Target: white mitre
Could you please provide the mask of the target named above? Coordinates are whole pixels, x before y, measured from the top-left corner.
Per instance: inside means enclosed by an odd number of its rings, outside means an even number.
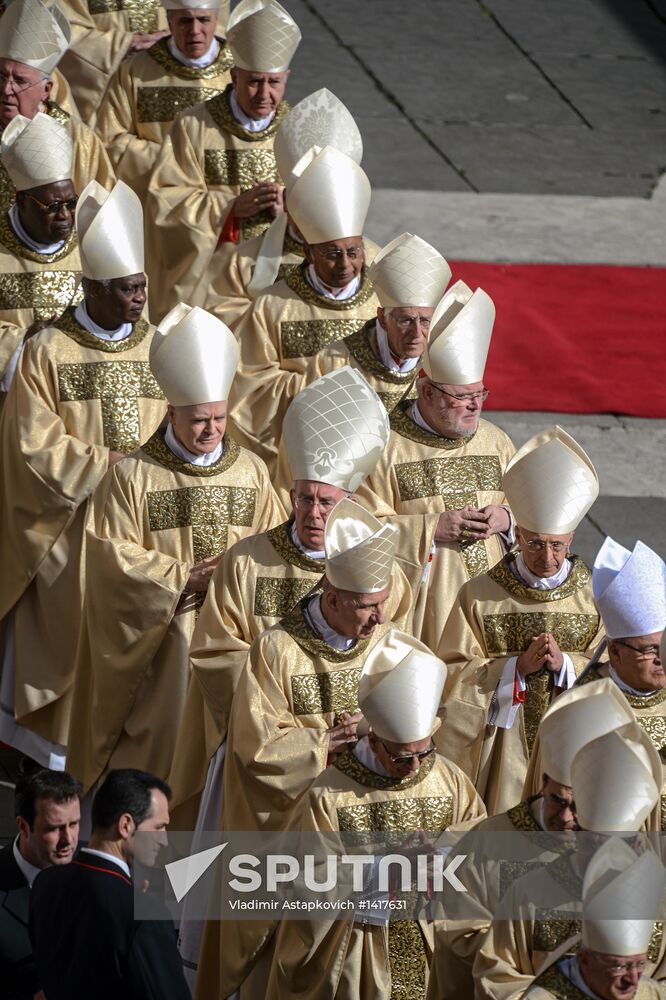
[[[359,706],[368,724],[378,737],[396,743],[414,743],[432,735],[438,724],[437,716],[447,675],[446,664],[433,654],[427,646],[407,633],[392,628],[373,647],[365,660],[359,681]]]
[[[577,442],[558,425],[543,431],[533,437],[516,452],[504,472],[502,487],[517,525],[535,533],[554,534],[565,534],[575,530],[599,494],[599,480],[592,462]]]
[[[388,415],[380,399],[361,374],[347,365],[312,382],[295,397],[288,409],[283,423],[282,436],[293,481],[308,480],[325,483],[353,493],[375,467],[387,444],[390,433]]]
[[[377,593],[389,587],[399,532],[395,526],[382,523],[357,503],[348,499],[342,499],[332,510],[326,522],[324,543],[325,553],[325,574],[330,583],[336,588],[358,593]]]
[[[144,272],[144,237],[143,212],[140,200],[131,188],[122,181],[117,181],[111,193],[93,180],[84,189],[79,198],[76,213],[76,223],[83,277],[95,280],[115,279]]]
[[[72,178],[73,143],[68,130],[45,113],[39,112],[31,120],[18,113],[3,130],[0,145],[0,154],[4,165],[17,191],[22,191]]]
[[[428,343],[421,363],[427,374],[434,382],[452,385],[468,385],[481,381],[483,377],[495,318],[495,307],[489,296],[480,288],[473,293],[463,281],[457,281],[448,290],[435,309],[431,319]]]
[[[382,307],[387,308],[405,306],[434,308],[441,299],[451,278],[451,270],[447,262],[437,250],[421,238],[410,233],[403,233],[381,249],[368,269],[368,275]]]
[[[293,106],[278,128],[274,139],[274,153],[279,173],[285,183],[295,165],[312,146],[331,146],[360,164],[363,153],[362,137],[355,120],[345,105],[329,89],[321,88],[303,99]]]
[[[39,70],[49,77],[70,45],[71,34],[70,25],[64,13],[54,4],[49,8],[40,0],[21,0],[9,6],[2,18],[0,33],[0,57],[22,63]]]
[[[327,145],[311,161],[291,187],[288,194],[288,212],[308,244],[313,245],[341,239],[362,236],[371,196],[370,183],[362,168],[350,157]]]
[[[296,23],[286,10],[275,0],[242,0],[231,12],[227,26],[226,38],[235,66],[252,72],[271,73],[283,72],[287,70],[301,40],[301,33]]]
[[[161,321],[151,341],[149,361],[154,375],[168,402],[175,406],[189,406],[213,402],[226,401],[239,362],[240,352],[237,340],[226,325],[210,313],[199,307],[191,307],[182,303],[172,309]]]
[[[594,563],[592,582],[594,596],[608,637],[614,639],[648,635],[664,630],[666,626],[666,565],[660,556],[639,540],[631,553],[608,536],[602,546]]]
[[[623,956],[639,955],[647,953],[655,922],[661,912],[661,903],[666,877],[666,871],[656,855],[649,849],[639,856],[621,838],[615,837],[603,843],[588,863],[583,880],[583,907],[582,942],[584,947],[601,954]]]
[[[636,722],[632,722],[587,743],[576,754],[571,764],[571,779],[578,821],[582,829],[595,832],[638,831],[659,801],[662,784],[662,767],[659,756],[650,739]]]
[[[633,710],[615,682],[608,677],[599,680],[571,688],[557,697],[542,718],[539,728],[539,735],[541,755],[541,770],[556,782],[565,786],[572,786],[571,767],[573,760],[580,749],[589,742],[634,720]]]

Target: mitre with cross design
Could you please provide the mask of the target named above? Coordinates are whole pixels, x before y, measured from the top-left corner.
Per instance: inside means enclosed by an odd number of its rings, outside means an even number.
[[[386,589],[390,584],[399,531],[395,526],[382,523],[357,503],[344,498],[335,505],[326,522],[324,542],[325,552],[325,573],[328,580],[335,588],[357,593],[377,593]]]

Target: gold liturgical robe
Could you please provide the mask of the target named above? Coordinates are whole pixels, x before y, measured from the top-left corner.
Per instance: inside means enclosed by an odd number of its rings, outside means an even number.
[[[220,460],[204,468],[178,459],[166,445],[160,430],[137,452],[111,469],[94,497],[94,534],[88,533],[85,608],[85,636],[81,643],[73,703],[67,766],[89,790],[105,770],[132,765],[167,778],[189,678],[188,648],[203,595],[181,596],[193,564],[224,552],[229,544],[277,522],[284,516],[263,464],[227,437]]]
[[[277,129],[290,107],[282,100],[269,127],[260,132],[250,133],[234,118],[229,101],[232,88],[230,84],[223,93],[178,115],[156,161],[149,187],[146,204],[149,274],[158,293],[151,302],[151,316],[156,323],[176,304],[188,301],[217,247],[232,201],[241,193],[259,182],[279,180],[273,150],[273,142]],[[239,222],[241,239],[247,239],[264,231],[273,219],[268,212],[262,212]]]
[[[423,1000],[433,951],[432,926],[424,921],[396,919],[383,926],[342,919],[334,921],[282,921],[278,930],[267,998],[274,1000],[296,995],[302,1000],[356,1000],[367,997],[376,1000]],[[342,833],[443,832],[453,825],[473,821],[485,816],[483,805],[468,778],[458,767],[437,754],[424,759],[416,775],[400,780],[380,776],[363,764],[351,750],[341,755],[312,785],[294,825],[298,830]]]
[[[103,341],[82,327],[68,308],[56,328],[47,328],[28,340],[5,404],[0,427],[0,452],[3,462],[1,541],[5,567],[0,582],[0,620],[13,611],[16,640],[15,719],[53,743],[65,746],[83,587],[83,538],[88,498],[108,469],[109,450],[129,453],[151,434],[163,418],[166,404],[149,368],[148,355],[153,329],[141,319],[123,341]]]
[[[315,291],[306,279],[303,266],[289,270],[270,290],[257,298],[251,311],[246,313],[236,329],[241,348],[241,363],[232,390],[231,402],[234,423],[241,441],[265,460],[272,473],[276,467],[277,449],[284,417],[290,402],[306,384],[306,375],[311,358],[329,343],[355,331],[367,320],[375,316],[378,304],[365,270],[358,291],[346,300],[331,299]]]
[[[148,50],[136,54],[122,63],[111,81],[97,117],[96,130],[104,142],[118,177],[132,187],[144,203],[151,172],[161,148],[174,120],[179,113],[222,92],[230,81],[231,55],[223,39],[219,39],[220,50],[215,60],[207,67],[195,68],[184,65],[171,54],[168,44],[169,39],[163,38]]]
[[[80,121],[81,117],[68,82],[59,69],[55,68],[50,75],[53,85],[49,96],[51,101],[57,105],[75,121]]]
[[[364,506],[377,516],[394,522],[401,530],[398,554],[425,567],[430,557],[440,512],[460,508],[469,502],[478,508],[506,503],[501,486],[503,472],[514,452],[513,443],[503,431],[483,419],[479,420],[477,431],[467,439],[448,439],[421,429],[410,417],[411,401],[404,400],[390,414],[391,433],[389,441],[376,467],[356,492]],[[446,619],[461,586],[468,580],[485,572],[503,557],[504,548],[498,534],[484,541],[437,543],[414,617],[414,634],[435,651],[439,648]]]
[[[439,735],[441,751],[464,768],[483,799],[490,815],[504,811],[521,797],[529,760],[541,718],[559,689],[554,687],[554,674],[545,667],[526,678],[527,690],[510,729],[489,723],[489,714],[507,659],[519,655],[540,632],[551,632],[562,652],[569,655],[577,675],[583,671],[604,633],[592,594],[590,571],[578,557],[571,557],[571,569],[564,583],[550,590],[531,588],[512,572],[515,554],[509,554],[489,571],[464,584],[449,615],[437,653],[449,667],[445,696],[448,722]]]

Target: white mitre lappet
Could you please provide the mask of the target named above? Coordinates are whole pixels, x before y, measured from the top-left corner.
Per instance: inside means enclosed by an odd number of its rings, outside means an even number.
[[[234,60],[234,66],[253,72],[272,73],[287,71],[301,39],[301,33],[296,23],[286,10],[275,0],[242,0],[231,12],[227,26],[227,43]]]
[[[142,273],[144,269],[144,237],[143,214],[141,203],[134,191],[122,181],[117,181],[111,193],[93,180],[84,189],[79,198],[76,213],[76,228],[78,237],[83,276],[93,280],[109,280]]]
[[[389,439],[390,429],[387,413],[378,396],[359,373],[347,365],[314,381],[298,394],[290,405],[283,423],[282,436],[293,481],[304,480],[326,483],[352,493],[375,467]]]
[[[639,540],[631,553],[608,536],[598,554],[593,567],[593,592],[608,638],[616,639],[648,635],[664,630],[666,626],[666,565],[660,556]]]
[[[325,574],[329,582],[338,589],[359,593],[377,593],[387,588],[390,583],[399,532],[395,526],[382,523],[358,504],[348,499],[343,499],[333,508],[326,521],[324,542],[325,554]]]
[[[583,881],[583,906],[582,943],[584,947],[601,954],[623,956],[639,955],[647,953],[655,921],[661,914],[661,903],[666,877],[666,870],[656,855],[650,849],[639,855],[622,839],[614,837],[604,843],[589,861]]]
[[[543,431],[533,437],[516,452],[504,472],[502,487],[517,525],[535,533],[552,534],[567,534],[576,528],[599,495],[599,480],[592,462],[577,442],[558,425]]]
[[[10,5],[2,17],[0,33],[0,57],[22,63],[38,70],[49,76],[69,47],[71,36],[70,24],[64,14],[55,4],[49,8],[40,0],[21,0]]]
[[[381,249],[368,269],[368,274],[380,304],[384,308],[404,306],[434,308],[441,299],[451,278],[451,270],[445,259],[435,248],[419,237],[410,233],[403,233]]]
[[[483,379],[495,317],[495,307],[490,297],[479,287],[474,293],[463,281],[457,281],[448,290],[435,309],[431,319],[428,343],[422,361],[423,368],[430,379],[438,383],[453,385],[470,385]]]
[[[447,674],[446,664],[434,655],[424,644],[407,633],[392,628],[375,645],[366,658],[359,680],[359,706],[368,724],[378,737],[398,744],[418,742],[433,734],[439,725],[438,712]]]
[[[192,406],[206,403],[226,401],[240,359],[240,350],[235,337],[225,324],[207,311],[181,303],[172,309],[161,321],[152,339],[149,358],[152,371],[168,402],[174,406]]]
[[[313,245],[362,235],[371,199],[370,183],[362,168],[350,157],[330,146],[326,146],[313,158],[294,183],[288,194],[288,212],[308,244]]]
[[[0,145],[0,154],[3,163],[17,191],[22,191],[72,178],[73,143],[68,130],[49,116],[40,112],[33,118],[29,119],[19,114],[3,130]]]

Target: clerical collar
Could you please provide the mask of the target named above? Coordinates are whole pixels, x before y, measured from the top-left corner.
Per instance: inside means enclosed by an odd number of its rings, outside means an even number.
[[[325,550],[310,550],[305,547],[298,534],[295,521],[294,521],[291,528],[291,539],[296,546],[303,554],[312,559],[324,561],[325,556]]]
[[[611,678],[618,686],[624,692],[643,698],[647,698],[654,695],[655,691],[640,691],[631,687],[623,681],[614,669],[612,665],[609,662],[609,674]]]
[[[304,614],[308,623],[324,642],[338,651],[345,651],[351,648],[356,640],[340,634],[328,624],[322,613],[320,603],[321,595],[316,593],[304,607]]]
[[[313,264],[308,264],[306,271],[306,276],[309,283],[319,294],[327,298],[338,301],[344,301],[354,296],[360,287],[362,279],[361,275],[357,275],[350,283],[341,288],[334,288],[327,285],[322,282],[317,274]]]
[[[563,584],[567,579],[572,568],[572,563],[567,558],[563,561],[562,565],[556,574],[550,577],[539,577],[532,573],[526,565],[522,553],[518,552],[515,559],[510,563],[510,567],[514,574],[532,589],[547,590],[555,589]]]
[[[131,878],[130,868],[124,860],[110,853],[87,847],[83,847],[81,851],[104,859],[111,862],[117,866],[126,874],[128,878]]]
[[[132,334],[133,330],[133,324],[129,323],[121,324],[116,330],[110,331],[103,328],[96,323],[89,315],[87,309],[85,299],[75,309],[74,314],[75,318],[88,332],[102,340],[115,342],[124,340]]]
[[[261,132],[269,126],[275,115],[274,111],[264,118],[256,120],[247,116],[238,103],[233,89],[230,94],[229,103],[233,116],[246,131],[253,133]]]
[[[598,994],[592,991],[583,978],[580,969],[577,955],[566,956],[556,964],[564,976],[586,996],[592,1000],[601,1000]]]
[[[388,336],[387,332],[381,324],[379,318],[377,318],[375,327],[376,331],[377,345],[381,362],[388,370],[403,373],[403,374],[413,370],[420,362],[420,358],[408,358],[401,362],[396,357],[391,350],[388,341]]]
[[[353,750],[354,756],[370,771],[383,777],[394,777],[382,764],[372,749],[366,735],[360,739],[356,744]]]
[[[20,852],[18,845],[19,837],[17,836],[14,841],[13,846],[13,855],[15,860],[30,889],[35,879],[41,870],[26,860]]]
[[[195,59],[189,58],[179,50],[172,35],[167,42],[170,54],[180,63],[192,69],[201,69],[206,67],[213,63],[218,56],[220,45],[215,37],[208,50],[201,56]]]
[[[188,450],[180,443],[176,437],[171,424],[169,424],[164,435],[164,441],[167,446],[175,456],[183,461],[196,466],[203,467],[208,467],[216,463],[220,458],[223,452],[224,446],[224,439],[222,439],[214,451],[203,455],[193,453]]]
[[[10,223],[16,235],[28,248],[34,252],[45,255],[50,255],[55,253],[62,249],[66,241],[64,240],[51,244],[45,244],[39,243],[31,238],[21,223],[18,205],[14,202],[10,208],[8,214]]]

